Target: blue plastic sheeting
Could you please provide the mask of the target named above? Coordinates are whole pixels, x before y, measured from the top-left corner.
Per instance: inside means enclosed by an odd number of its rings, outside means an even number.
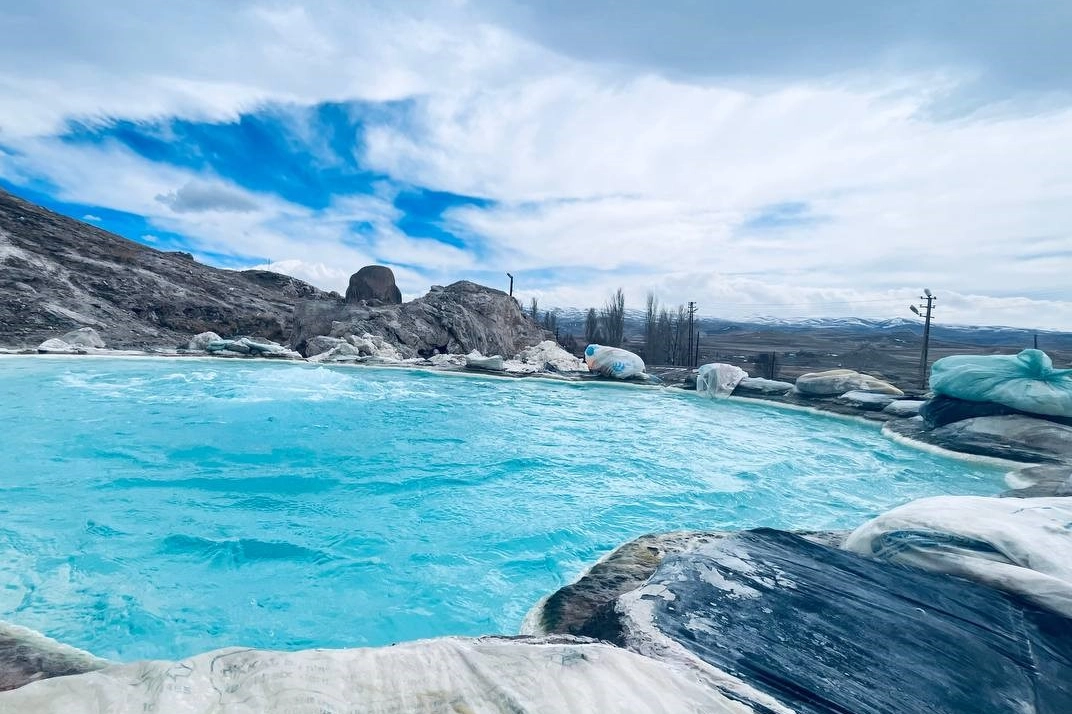
[[[1017,355],[973,356],[962,355],[943,358],[935,362],[931,371],[930,386],[935,393],[975,402],[992,402],[1028,413],[1061,417],[1072,417],[1072,369],[1054,369],[1050,357],[1040,350],[1027,349]]]

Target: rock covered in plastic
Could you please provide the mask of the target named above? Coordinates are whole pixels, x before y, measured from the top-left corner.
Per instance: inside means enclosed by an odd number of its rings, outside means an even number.
[[[585,350],[585,361],[590,371],[608,377],[619,379],[626,379],[643,375],[645,370],[645,365],[642,359],[636,354],[620,348],[589,344]]]
[[[580,372],[589,371],[585,361],[576,357],[552,340],[545,340],[535,345],[521,350],[514,359],[519,362],[535,366],[539,370],[545,370],[550,366],[554,371],[563,372]]]
[[[64,334],[60,339],[69,345],[94,349],[103,349],[106,347],[105,342],[93,327],[83,327]]]
[[[857,528],[846,540],[842,547],[865,556],[969,579],[1016,594],[1042,607],[1072,618],[1072,528],[1072,500],[1063,497],[1008,499],[967,496],[941,496],[916,500],[887,512]]]
[[[191,338],[186,345],[186,349],[192,351],[198,351],[202,352],[207,351],[210,344],[220,342],[222,338],[216,333],[211,331],[207,331],[198,334]]]
[[[474,351],[465,356],[465,366],[470,369],[485,371],[494,371],[499,372],[504,371],[504,360],[501,355],[485,356],[474,350]]]
[[[263,357],[279,359],[304,359],[300,354],[274,342],[245,337],[235,339],[221,339],[209,341],[204,348],[210,354],[221,356],[244,356]]]
[[[866,411],[882,411],[888,406],[894,402],[896,398],[892,395],[882,394],[857,390],[853,390],[839,396],[836,400],[842,403]]]
[[[79,352],[75,347],[58,338],[51,338],[44,341],[36,348],[39,353],[46,354],[75,354]]]
[[[309,360],[315,362],[346,362],[367,361],[371,359],[389,362],[399,362],[402,358],[398,350],[380,336],[366,333],[359,336],[350,334],[344,338],[324,336],[314,337],[307,341],[306,348]]]
[[[749,376],[747,372],[737,366],[723,363],[712,363],[702,365],[698,368],[696,389],[699,394],[712,398],[724,398],[730,396],[741,381]]]
[[[358,711],[373,714],[410,714],[414,712],[450,712],[540,714],[616,713],[746,714],[753,710],[732,701],[694,672],[604,644],[564,637],[529,639],[487,637],[478,639],[444,638],[377,648],[283,652],[233,648],[212,652],[176,662],[154,661],[112,666],[95,672],[37,682],[0,695],[0,712],[34,712],[38,714],[104,714],[108,712],[198,712],[204,714],[244,712],[269,714]]]
[[[762,378],[745,377],[737,385],[735,392],[747,397],[749,393],[755,394],[774,395],[783,395],[793,389],[794,385],[788,382]]]
[[[958,452],[1033,464],[1072,462],[1072,427],[1024,415],[1010,415],[972,418],[954,422],[934,429],[929,428],[921,417],[893,420],[886,423],[884,432],[895,437],[902,437]]]
[[[946,575],[904,568],[811,542],[790,533],[763,529],[743,532],[664,559],[646,584],[624,595],[590,622],[594,634],[641,653],[678,662],[691,661],[723,673],[719,688],[764,712],[823,714],[835,712],[947,712],[961,714],[1005,714],[1011,711],[1062,713],[1072,709],[1072,620],[1035,608],[1000,591]]]
[[[998,355],[978,356],[960,355],[938,359],[931,368],[930,385],[935,393],[973,402],[993,402],[1025,413],[1072,418],[1072,369],[1054,369],[1050,357],[1040,350],[1027,349],[1016,355]]]
[[[921,408],[925,402],[921,400],[904,399],[900,400],[895,400],[881,410],[886,414],[900,418],[910,418],[919,414]]]
[[[929,428],[938,428],[955,422],[979,417],[996,416],[1003,416],[1020,413],[1010,407],[990,402],[970,401],[944,395],[938,394],[925,402],[919,409],[919,414]]]
[[[797,378],[795,385],[797,391],[804,396],[817,397],[827,397],[836,396],[852,391],[860,391],[898,396],[903,396],[903,392],[895,386],[869,375],[846,369],[836,369],[822,372],[804,374]]]

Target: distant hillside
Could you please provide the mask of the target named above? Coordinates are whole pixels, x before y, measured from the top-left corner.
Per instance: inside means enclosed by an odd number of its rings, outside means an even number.
[[[923,331],[923,320],[907,318],[873,319],[851,317],[790,319],[758,318],[751,320],[730,320],[699,316],[696,326],[706,339],[737,333],[758,333],[790,335],[806,332],[817,332],[826,337],[833,337],[840,334],[857,339],[894,340],[919,340]],[[943,344],[991,347],[1023,348],[1032,346],[1037,334],[1040,347],[1045,349],[1072,350],[1072,333],[999,326],[981,326],[947,325],[938,320],[932,323],[931,340]],[[574,308],[555,309],[561,332],[583,337],[585,310]],[[644,312],[637,310],[626,310],[626,336],[639,337],[644,334]]]
[[[80,326],[93,326],[112,347],[178,346],[195,333],[211,330],[223,335],[248,334],[284,342],[289,335],[294,307],[299,300],[325,298],[328,294],[298,279],[264,271],[234,271],[215,268],[196,262],[189,254],[159,251],[50,211],[0,190],[0,346],[31,346]]]

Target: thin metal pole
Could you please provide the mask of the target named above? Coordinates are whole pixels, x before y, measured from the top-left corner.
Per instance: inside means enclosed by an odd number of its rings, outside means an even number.
[[[926,295],[919,298],[926,301],[925,305],[921,304],[920,307],[924,307],[926,311],[923,338],[923,342],[920,365],[920,385],[921,389],[927,389],[928,367],[929,335],[932,316],[933,305],[936,298],[927,291]]]

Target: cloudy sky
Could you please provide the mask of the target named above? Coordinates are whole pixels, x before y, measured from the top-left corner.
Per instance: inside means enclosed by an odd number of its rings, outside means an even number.
[[[1072,329],[1072,132],[1072,4],[1062,0],[905,0],[881,5],[850,0],[585,0],[462,0],[358,3],[347,0],[191,0],[181,3],[132,0],[0,2],[0,187],[157,248],[190,250],[207,263],[234,268],[268,265],[328,289],[344,289],[348,275],[369,262],[391,265],[407,298],[464,277],[505,289],[511,271],[521,298],[538,297],[543,307],[600,304],[619,285],[637,309],[650,289],[669,304],[695,299],[706,316],[901,316],[924,286],[938,294],[938,320]]]

